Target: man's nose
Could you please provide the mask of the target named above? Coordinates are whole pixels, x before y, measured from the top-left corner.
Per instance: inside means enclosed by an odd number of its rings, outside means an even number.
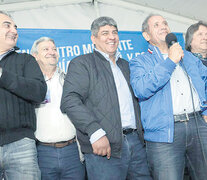
[[[16,27],[11,26],[10,29],[10,30],[12,33],[17,34],[17,31]]]
[[[116,35],[112,33],[109,33],[109,38],[111,39],[115,39],[115,37]]]
[[[52,49],[49,49],[49,53],[53,55],[56,54],[56,50]]]

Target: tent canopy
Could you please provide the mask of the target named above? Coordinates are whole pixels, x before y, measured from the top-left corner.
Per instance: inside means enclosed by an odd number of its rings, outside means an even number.
[[[117,22],[120,30],[126,30],[140,31],[142,22],[147,15],[151,13],[160,14],[164,16],[168,21],[172,31],[181,32],[185,33],[185,32],[190,25],[200,20],[207,21],[206,13],[207,1],[201,0],[193,1],[195,0],[158,0],[160,1],[150,0],[146,1],[142,0],[73,0],[5,0],[0,0],[0,10],[7,10],[13,17],[18,26],[22,28],[49,28],[56,29],[54,28],[62,29],[89,29],[91,23],[96,17],[103,16],[112,16]]]

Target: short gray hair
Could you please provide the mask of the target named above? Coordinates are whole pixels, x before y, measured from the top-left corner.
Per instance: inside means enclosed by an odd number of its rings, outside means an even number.
[[[50,41],[54,43],[52,44],[55,44],[54,40],[52,38],[46,37],[42,37],[34,41],[33,46],[32,44],[31,52],[29,53],[34,54],[38,54],[38,52],[37,48],[40,43],[46,41]]]
[[[13,19],[11,15],[5,11],[1,11],[0,9],[0,14],[3,14],[11,18],[12,19]]]
[[[145,19],[142,24],[142,32],[149,32],[149,26],[148,22],[151,17],[155,16],[159,16],[164,17],[159,14],[149,14]]]
[[[187,30],[185,37],[185,49],[189,51],[191,51],[191,44],[193,37],[194,33],[198,30],[201,25],[207,27],[207,23],[202,21],[198,21],[200,22],[191,25]]]
[[[100,17],[94,20],[91,25],[91,34],[97,37],[98,32],[100,28],[100,27],[108,25],[110,26],[114,26],[117,30],[118,32],[118,29],[116,21],[110,17],[103,16],[101,17]]]

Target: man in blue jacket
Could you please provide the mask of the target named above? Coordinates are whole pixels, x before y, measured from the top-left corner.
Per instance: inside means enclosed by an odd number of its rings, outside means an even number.
[[[207,116],[206,105],[206,94],[207,68],[203,65],[201,61],[189,52],[183,50],[178,43],[174,43],[169,49],[165,41],[166,35],[171,32],[167,22],[161,15],[149,15],[142,24],[143,37],[149,42],[148,52],[147,52],[130,61],[130,77],[131,83],[135,96],[139,98],[141,109],[141,118],[144,130],[144,137],[146,141],[147,155],[149,166],[155,180],[179,180],[183,179],[183,175],[186,159],[189,166],[191,175],[193,179],[205,180],[207,176],[207,171],[206,157],[207,147],[203,141],[207,136],[207,125],[202,116]]]

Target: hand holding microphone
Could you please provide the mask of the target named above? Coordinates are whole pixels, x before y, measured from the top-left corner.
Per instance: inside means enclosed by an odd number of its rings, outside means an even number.
[[[184,56],[184,53],[181,46],[180,46],[178,42],[177,44],[177,38],[173,33],[169,33],[166,37],[165,39],[169,49],[168,56],[174,63],[178,63]]]

